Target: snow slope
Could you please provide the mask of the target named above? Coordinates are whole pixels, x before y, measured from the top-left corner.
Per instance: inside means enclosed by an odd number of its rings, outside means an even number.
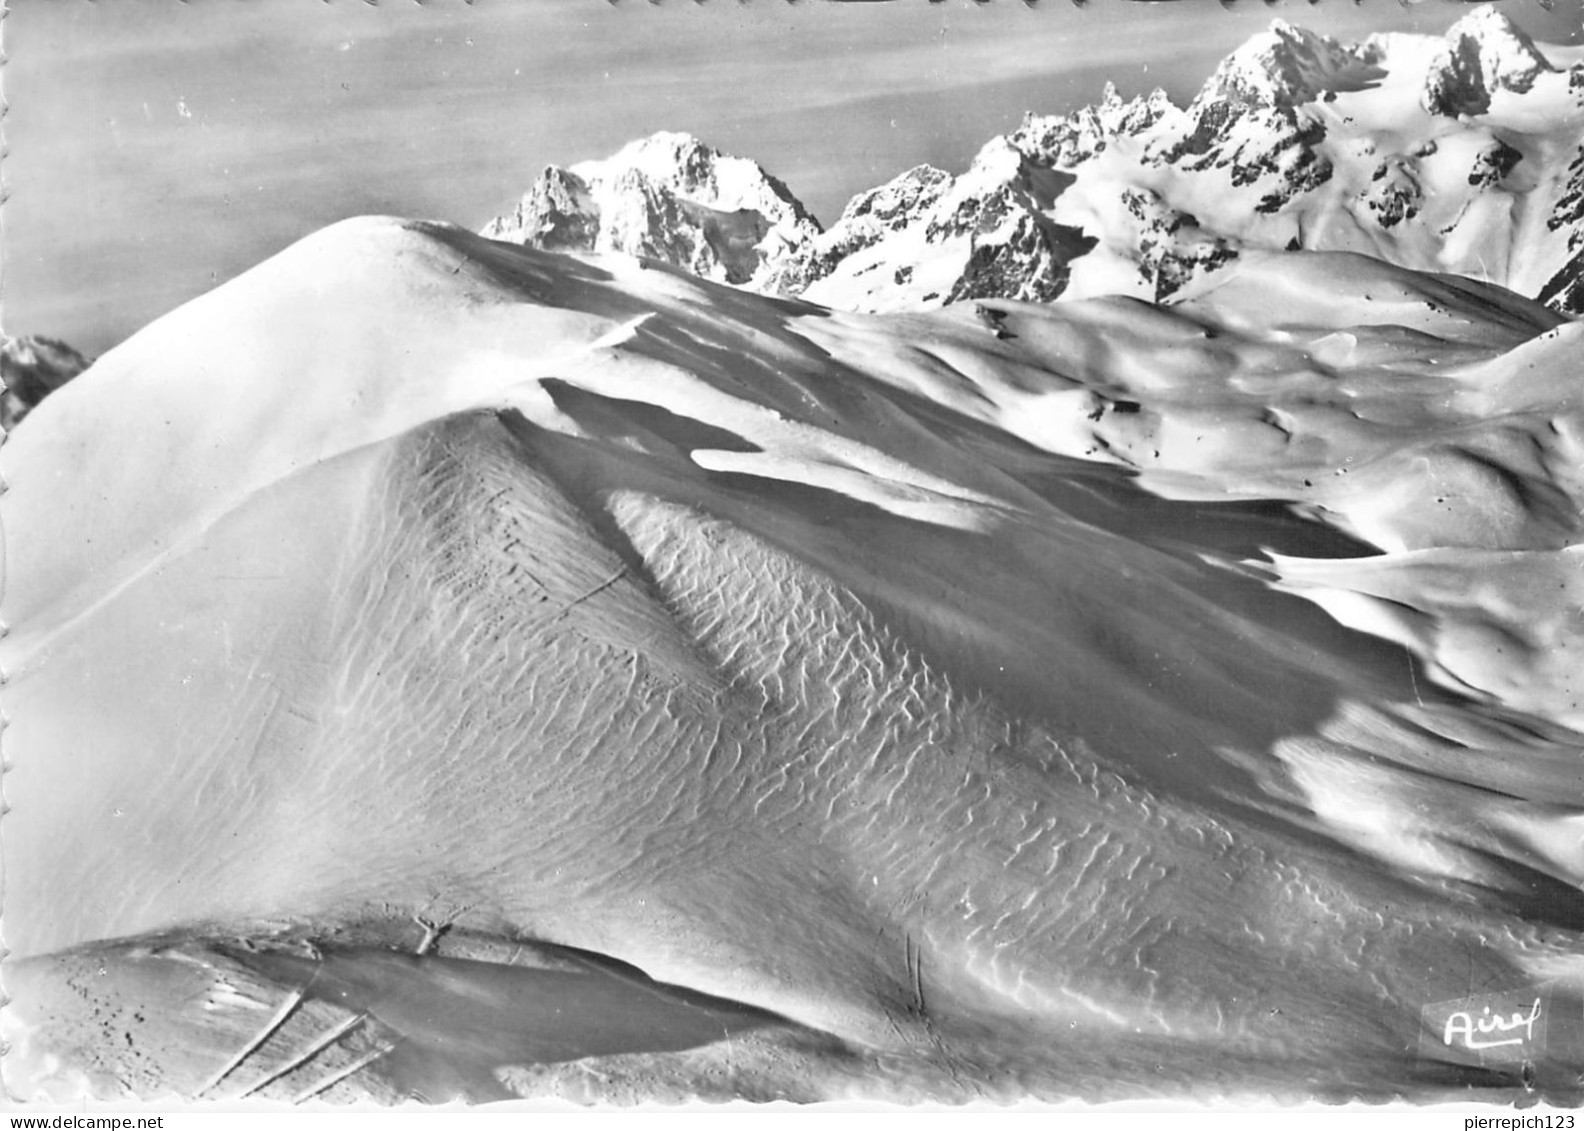
[[[412,1000],[447,1018],[475,995],[577,992],[502,979],[518,953],[606,955],[670,986],[650,1034],[558,1070],[577,1050],[489,1027],[435,1061],[377,1060],[344,1096],[540,1094],[602,1078],[610,1095],[1117,1096],[1193,1092],[1433,1097],[1514,1078],[1421,1052],[1421,1007],[1488,986],[1548,985],[1560,1009],[1579,1008],[1579,704],[1580,326],[1499,288],[1335,253],[1245,253],[1171,308],[1122,297],[1047,305],[987,299],[886,319],[763,297],[616,256],[567,258],[417,222],[367,218],[331,227],[145,329],[47,400],[6,446],[6,943],[13,949],[7,1082],[29,1094],[191,1092],[309,969],[332,969],[371,1023],[413,1035]],[[712,994],[723,1017],[775,1015],[741,1058],[731,1037],[679,1052],[661,1020],[685,992]],[[415,919],[453,919],[464,948],[393,961],[384,947],[417,945]],[[1562,1057],[1533,1065],[1536,1086],[1572,1096],[1577,1070]],[[118,987],[80,994],[84,954]]]

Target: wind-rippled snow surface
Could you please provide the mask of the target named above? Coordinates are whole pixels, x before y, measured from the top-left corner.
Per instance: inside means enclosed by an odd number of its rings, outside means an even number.
[[[18,1094],[192,1095],[305,978],[311,1011],[360,1017],[372,1059],[322,1096],[834,1097],[1443,1096],[1471,1086],[1571,1094],[1577,1070],[1560,1055],[1480,1068],[1425,1044],[1424,1007],[1483,993],[1542,993],[1552,1018],[1579,1014],[1583,780],[1579,730],[1580,326],[1499,289],[1329,253],[1249,254],[1200,298],[1169,308],[1116,299],[1043,307],[998,301],[928,315],[869,317],[762,298],[618,259],[585,263],[423,224],[365,219],[332,227],[146,329],[42,405],[7,443],[6,815],[9,1085]],[[299,1096],[355,1043],[289,1065],[315,1031],[302,1014],[259,1049],[287,1069],[260,1095]]]

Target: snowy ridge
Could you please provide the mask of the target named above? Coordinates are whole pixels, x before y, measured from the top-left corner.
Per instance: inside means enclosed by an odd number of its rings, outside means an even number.
[[[879,317],[772,300],[615,255],[558,256],[419,221],[366,218],[325,229],[149,326],[45,401],[6,446],[7,943],[30,977],[9,980],[7,1081],[121,1096],[197,1087],[267,1014],[203,984],[214,970],[272,1007],[319,973],[320,1031],[366,1008],[373,1033],[412,1047],[455,1011],[458,1035],[369,1063],[366,1095],[541,1096],[554,1048],[586,1067],[590,1099],[709,1087],[754,1095],[1121,1098],[1187,1088],[1234,1063],[1240,1085],[1282,1095],[1443,1096],[1469,1074],[1415,1050],[1423,1004],[1560,971],[1575,1008],[1583,702],[1584,417],[1576,382],[1584,325],[1496,287],[1342,253],[1245,251],[1166,306],[1117,297],[1033,305],[984,297],[943,310]],[[742,1018],[773,1011],[780,1035],[744,1055],[742,1034],[677,1051],[667,1018],[612,1005],[629,1044],[545,1045],[542,1009],[511,1009],[481,1028],[478,1003],[546,987],[508,968],[542,942],[607,957]],[[1577,1095],[1575,1062],[1538,1061],[1538,1085]],[[187,977],[132,979],[127,963],[173,954]],[[1009,147],[986,158],[1025,180],[1026,208],[1044,187]],[[145,1018],[197,1018],[150,1041]],[[1144,223],[1189,226],[1141,198]],[[597,989],[562,980],[568,1013]]]
[[[1030,114],[1014,133],[990,141],[960,176],[921,167],[856,197],[827,233],[760,167],[670,134],[635,143],[605,163],[546,172],[513,215],[490,222],[484,234],[554,250],[619,250],[660,259],[714,280],[865,311],[920,309],[989,296],[1037,301],[1117,294],[1167,302],[1189,293],[1247,249],[1355,251],[1401,265],[1495,282],[1569,313],[1584,313],[1584,158],[1584,67],[1573,50],[1539,48],[1494,7],[1483,5],[1440,36],[1382,35],[1349,46],[1278,20],[1225,59],[1185,109],[1160,92],[1125,101],[1109,86],[1098,103],[1061,117]]]

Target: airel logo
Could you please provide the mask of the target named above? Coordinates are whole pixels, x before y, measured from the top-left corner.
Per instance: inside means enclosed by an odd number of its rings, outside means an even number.
[[[1545,990],[1530,987],[1526,989],[1478,995],[1426,1005],[1421,1012],[1420,1051],[1422,1056],[1481,1066],[1519,1065],[1540,1060],[1545,1055],[1552,996]]]

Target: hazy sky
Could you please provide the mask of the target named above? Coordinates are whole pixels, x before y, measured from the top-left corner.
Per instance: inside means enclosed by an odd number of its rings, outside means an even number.
[[[1108,77],[1127,95],[1159,85],[1185,98],[1223,55],[1278,16],[1348,40],[1375,30],[1441,31],[1467,8],[1438,0],[1404,6],[1392,0],[1283,4],[1098,0],[1081,11],[1062,0],[857,3],[770,0],[644,3],[633,0],[479,0],[475,3],[343,0],[12,0],[4,24],[5,162],[3,318],[7,332],[52,334],[97,353],[164,312],[332,220],[372,212],[450,219],[474,228],[512,203],[544,165],[605,156],[627,140],[660,129],[686,129],[725,150],[760,160],[828,224],[851,195],[924,160],[958,172],[990,136],[1014,128],[1025,109],[1057,113],[1094,100]],[[1559,0],[1549,13],[1533,0],[1507,0],[1502,9],[1543,40],[1580,42],[1581,0]]]

